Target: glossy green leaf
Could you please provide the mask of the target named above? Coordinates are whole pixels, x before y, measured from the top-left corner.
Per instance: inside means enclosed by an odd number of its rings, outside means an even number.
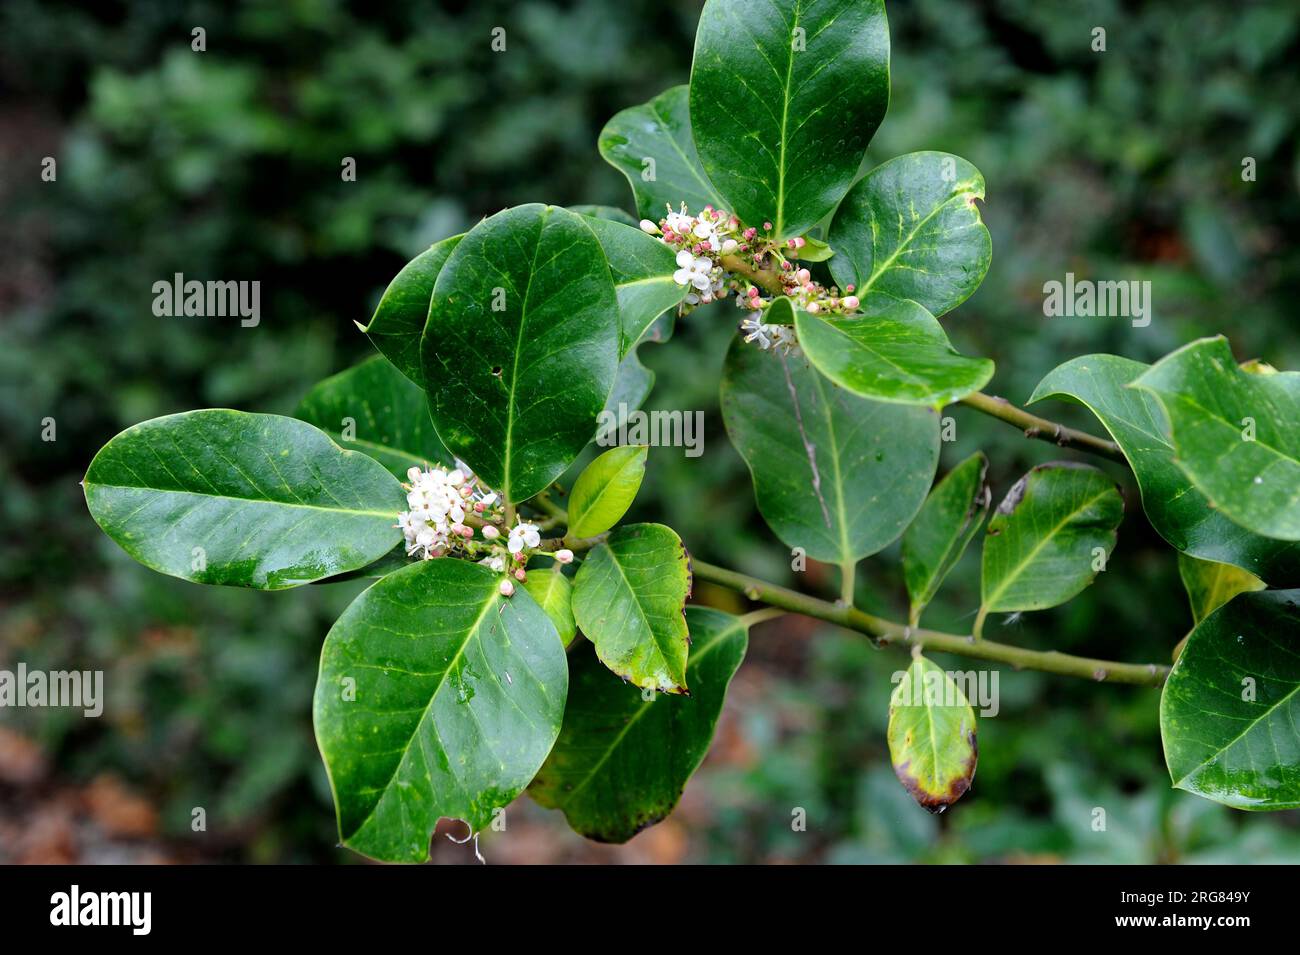
[[[729,437],[750,468],[758,509],[781,541],[817,560],[842,564],[876,553],[901,535],[922,505],[937,468],[939,447],[939,415],[923,407],[869,401],[838,387],[817,372],[801,355],[766,351],[735,338],[727,355],[721,389],[722,411]]]
[[[889,37],[883,0],[768,0],[707,0],[698,26],[690,86],[690,110],[696,145],[706,173],[726,202],[724,206],[752,227],[771,221],[778,239],[801,235],[834,209],[852,183],[870,141],[885,114],[889,97]]]
[[[431,411],[437,432],[449,450],[468,464],[483,481],[514,503],[533,497],[563,473],[595,433],[598,416],[612,388],[618,363],[619,314],[615,289],[601,246],[588,223],[594,221],[560,208],[533,204],[506,210],[481,222],[460,242],[439,274],[421,347]]]
[[[639,410],[652,391],[656,375],[641,362],[636,347],[621,360],[615,379],[614,385],[598,421],[598,428],[595,440],[603,446],[617,443],[618,428],[629,421],[631,413]]]
[[[563,727],[553,750],[528,792],[541,806],[562,809],[570,826],[585,837],[603,842],[621,843],[669,815],[677,805],[686,784],[708,751],[728,686],[747,650],[747,634],[738,617],[693,605],[685,611],[692,638],[686,678],[693,689],[689,698],[645,693],[613,676],[588,647],[581,648],[571,656],[570,690]]]
[[[969,789],[974,777],[978,757],[975,712],[960,688],[938,665],[918,654],[891,694],[887,736],[893,768],[898,778],[917,802],[931,812],[941,812],[953,804]]]
[[[1241,593],[1266,589],[1266,584],[1250,573],[1233,565],[1202,560],[1180,553],[1178,557],[1179,574],[1187,592],[1194,625],[1198,624],[1213,612]]]
[[[404,540],[377,560],[357,569],[313,581],[313,584],[321,585],[344,582],[359,579],[376,580],[409,566],[412,562],[418,559],[407,554]]]
[[[633,190],[639,214],[656,222],[664,217],[670,205],[675,212],[683,202],[691,212],[697,213],[707,205],[722,208],[722,201],[703,171],[693,142],[688,100],[688,88],[684,85],[669,89],[647,103],[621,111],[608,122],[600,134],[598,145],[601,156],[627,178]]]
[[[317,427],[285,417],[210,408],[157,418],[125,430],[103,447],[92,461],[82,484],[89,509],[98,525],[131,556],[153,570],[197,582],[278,591],[365,566],[383,556],[401,540],[395,518],[405,507],[405,496],[398,481],[370,456],[340,449]]]
[[[319,382],[302,398],[294,416],[325,431],[341,447],[362,452],[377,460],[402,481],[411,466],[426,467],[432,464],[453,465],[453,458],[438,438],[429,415],[426,394],[381,356],[373,356],[350,369]]]
[[[622,209],[605,205],[583,204],[569,207],[570,211],[586,216],[612,221],[635,227],[639,225],[639,219]]]
[[[675,308],[684,298],[689,289],[674,282],[673,275],[677,268],[674,252],[667,245],[636,228],[602,219],[589,219],[588,224],[596,235],[606,256],[615,286],[621,318],[620,357],[636,345],[658,317],[669,309]]]
[[[952,346],[938,320],[919,304],[874,294],[864,305],[862,316],[842,317],[823,317],[792,309],[798,341],[810,360],[826,377],[857,394],[880,401],[939,406],[952,403],[982,388],[993,376],[994,364],[990,359],[962,357]],[[779,303],[774,303],[769,314],[776,310]],[[768,320],[781,323],[778,316]]]
[[[978,452],[962,462],[934,486],[917,516],[909,526],[902,539],[902,561],[905,581],[910,600],[910,624],[915,627],[925,606],[931,601],[982,525],[991,504],[991,492],[986,480],[988,461],[983,452]]]
[[[464,236],[457,235],[438,242],[409,262],[392,281],[385,291],[369,324],[362,328],[376,348],[399,370],[423,389],[424,377],[420,354],[420,342],[427,320],[431,300],[437,277],[446,261]]]
[[[1156,396],[1165,410],[1179,466],[1216,509],[1246,529],[1263,536],[1290,541],[1300,540],[1300,393],[1300,373],[1253,373],[1238,367],[1225,338],[1200,339],[1165,357],[1133,383]]]
[[[961,304],[977,289],[991,265],[991,240],[975,201],[984,199],[986,185],[978,169],[962,158],[939,152],[917,152],[898,157],[875,168],[852,188],[832,219],[828,237],[837,254],[830,262],[831,273],[841,290],[852,284],[860,297],[876,291],[915,301],[937,317]]]
[[[1091,583],[1113,550],[1124,511],[1123,499],[1115,483],[1102,471],[1088,466],[1059,462],[1037,466],[1013,486],[988,524],[983,553],[981,620],[986,612],[1046,609],[1068,601]]]
[[[1135,473],[1146,515],[1157,532],[1177,550],[1203,560],[1237,565],[1275,586],[1300,585],[1300,544],[1276,540],[1249,532],[1212,507],[1204,494],[1193,486],[1175,461],[1174,448],[1166,434],[1165,418],[1156,398],[1150,392],[1127,386],[1151,367],[1125,358],[1108,355],[1087,355],[1070,360],[1050,372],[1035,389],[1030,404],[1051,397],[1079,402],[1090,409],[1122,449]]]
[[[1160,722],[1165,755],[1174,786],[1235,808],[1265,810],[1300,807],[1300,625],[1300,590],[1243,593],[1204,619],[1191,634],[1166,683],[1161,697]]]
[[[567,648],[573,641],[576,635],[576,625],[572,609],[572,583],[561,571],[558,562],[551,569],[530,571],[524,586],[554,624],[563,645]]]
[[[835,253],[833,248],[827,243],[813,236],[809,235],[803,237],[805,245],[797,251],[796,256],[802,262],[821,262],[828,261]]]
[[[567,659],[553,623],[523,587],[508,599],[499,594],[500,576],[477,564],[447,558],[420,561],[373,584],[344,612],[326,637],[315,695],[314,725],[336,802],[341,844],[369,856],[386,861],[419,862],[427,859],[431,834],[442,816],[462,820],[477,833],[525,788],[543,763],[559,733],[568,685]]]
[[[657,524],[631,524],[614,530],[606,541],[589,552],[574,580],[573,611],[580,630],[594,645],[601,662],[614,673],[637,686],[675,694],[688,693],[686,678],[688,634],[683,612],[691,587],[689,562],[682,540],[668,527]]]
[[[602,533],[617,524],[634,500],[643,480],[649,447],[633,445],[613,448],[594,459],[576,480],[571,490],[568,510],[570,535],[579,538],[590,538]]]

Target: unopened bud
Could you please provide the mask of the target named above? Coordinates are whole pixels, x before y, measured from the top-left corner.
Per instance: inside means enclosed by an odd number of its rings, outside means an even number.
[[[812,302],[807,305],[806,310],[809,314],[817,314],[821,311],[820,305],[816,302]]]
[[[502,595],[506,597],[512,596],[515,590],[514,583],[508,579],[503,579],[499,586],[499,590]]]
[[[500,532],[494,525],[485,525],[481,530],[482,536],[488,540],[494,540],[500,537]]]
[[[802,283],[808,283],[811,279],[811,274],[809,270],[805,268],[801,268],[796,274],[798,280]]]
[[[733,254],[738,249],[738,242],[734,239],[728,239],[723,242],[721,250],[722,254],[727,255]]]
[[[653,221],[646,219],[642,219],[639,224],[642,231],[649,235],[660,235],[660,228]]]
[[[562,564],[568,564],[572,562],[574,558],[574,554],[572,550],[568,549],[562,549],[555,552],[554,556],[557,561]]]
[[[860,301],[857,296],[849,295],[842,300],[843,307],[848,310],[852,310],[857,309],[860,305]]]
[[[514,571],[514,578],[523,583],[526,579],[526,573],[523,568],[519,568]]]

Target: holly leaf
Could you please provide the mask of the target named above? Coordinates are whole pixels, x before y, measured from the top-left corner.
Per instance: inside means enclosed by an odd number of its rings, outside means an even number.
[[[590,204],[581,204],[568,207],[572,211],[582,215],[624,224],[635,227],[639,226],[639,220],[622,209],[606,205]]]
[[[634,500],[644,477],[649,447],[633,445],[613,448],[594,459],[576,480],[571,491],[568,511],[569,519],[569,534],[578,538],[590,538],[602,533],[617,524]]]
[[[690,86],[690,115],[703,170],[725,200],[725,207],[751,227],[770,220],[776,239],[800,236],[835,208],[853,182],[869,143],[884,116],[889,99],[889,34],[882,0],[774,0],[759,5],[748,0],[708,0],[699,20]]]
[[[1156,397],[1166,413],[1179,466],[1210,503],[1237,524],[1257,534],[1290,542],[1300,538],[1300,421],[1300,372],[1250,372],[1238,366],[1225,338],[1219,337],[1195,341],[1164,358],[1132,383]]]
[[[636,228],[602,219],[589,219],[588,224],[598,239],[607,259],[616,290],[621,320],[620,357],[626,355],[641,339],[658,317],[666,311],[675,308],[684,298],[688,290],[686,286],[678,285],[672,277],[676,270],[675,253],[667,245]]]
[[[402,481],[411,466],[426,468],[432,463],[452,466],[452,457],[438,438],[430,419],[425,393],[381,356],[372,356],[354,367],[317,383],[303,398],[294,416],[323,430],[341,447],[362,452],[380,462]]]
[[[1204,493],[1192,486],[1175,459],[1174,448],[1166,433],[1165,416],[1155,395],[1129,386],[1151,367],[1129,359],[1110,355],[1087,355],[1070,360],[1050,372],[1039,384],[1030,399],[1030,404],[1050,397],[1077,402],[1092,411],[1124,453],[1134,472],[1146,514],[1156,532],[1178,551],[1206,561],[1236,565],[1276,586],[1300,585],[1300,545],[1258,535],[1244,529],[1212,507]]]
[[[941,316],[964,302],[982,283],[991,263],[991,239],[975,201],[984,199],[986,185],[979,171],[965,159],[945,153],[928,151],[908,154],[881,164],[855,184],[836,211],[827,238],[838,253],[829,265],[833,276],[841,290],[852,284],[859,298],[875,291],[917,302],[935,316]]]
[[[916,517],[909,526],[902,539],[902,561],[905,581],[910,600],[910,625],[916,628],[921,615],[982,525],[991,504],[991,491],[986,481],[988,461],[983,452],[977,452],[959,464],[934,486]]]
[[[987,612],[1047,609],[1070,600],[1091,583],[1113,550],[1124,511],[1123,499],[1115,483],[1097,468],[1058,461],[1035,467],[1012,487],[989,522],[984,545],[980,622]]]
[[[576,636],[576,625],[572,609],[572,583],[560,570],[560,565],[556,564],[552,569],[545,571],[534,571],[529,573],[524,586],[552,621],[564,646],[569,648]]]
[[[1300,658],[1300,616],[1297,612],[1300,590],[1243,593],[1203,619],[1190,636],[1163,689],[1160,708],[1161,736],[1173,786],[1238,809],[1268,810],[1300,807]]]
[[[887,735],[892,764],[896,775],[919,805],[931,812],[941,812],[953,804],[971,787],[977,764],[976,719],[973,709],[959,686],[938,665],[918,654],[891,694]]]
[[[656,222],[663,218],[669,205],[675,212],[683,202],[695,214],[708,205],[722,208],[722,200],[703,172],[692,136],[687,87],[683,85],[671,88],[645,104],[621,111],[608,122],[600,134],[598,144],[600,155],[624,175],[632,187],[639,215]]]
[[[570,656],[570,689],[563,727],[554,748],[528,792],[542,807],[562,809],[570,826],[586,838],[620,844],[669,815],[676,807],[686,784],[707,754],[725,698],[726,691],[747,650],[747,631],[736,616],[693,605],[685,610],[692,638],[686,678],[693,689],[690,698],[646,693],[624,683],[605,668],[592,650],[583,647]]]
[[[614,285],[601,247],[586,218],[560,208],[533,204],[510,209],[482,221],[455,247],[438,278],[421,347],[432,419],[444,445],[510,502],[524,501],[546,488],[568,467],[595,433],[597,418],[612,388],[618,363],[619,313]]]
[[[88,508],[103,531],[136,560],[156,571],[200,583],[282,590],[359,568],[380,558],[402,539],[395,518],[406,506],[400,483],[370,456],[338,448],[325,433],[306,423],[279,416],[210,408],[157,418],[124,430],[99,450],[82,481]]]
[[[878,552],[901,535],[922,505],[938,465],[939,417],[929,408],[871,401],[833,385],[799,354],[768,351],[735,338],[725,361],[720,400],[727,433],[751,471],[757,505],[766,522],[783,542],[817,560],[843,564]]]
[[[823,317],[790,308],[799,342],[811,362],[829,379],[857,394],[880,401],[939,407],[957,401],[983,387],[993,376],[994,364],[990,359],[962,357],[952,346],[939,321],[918,303],[875,294],[865,301],[861,316]],[[768,321],[782,323],[781,299],[770,307]]]
[[[428,858],[430,836],[441,817],[460,819],[478,833],[526,787],[543,763],[559,732],[568,686],[567,658],[552,622],[523,587],[507,600],[498,591],[500,576],[477,564],[445,558],[419,562],[383,578],[359,596],[329,631],[323,648],[313,710],[316,737],[327,767],[336,804],[341,844],[383,861],[420,862]]]
[[[652,391],[656,374],[646,367],[639,358],[638,351],[635,347],[621,360],[615,379],[614,386],[598,419],[599,425],[595,440],[599,444],[605,445],[617,443],[617,435],[620,427],[627,423],[631,412],[639,410]]]
[[[1266,589],[1266,584],[1245,570],[1228,564],[1206,561],[1180,553],[1178,557],[1179,574],[1187,593],[1194,624],[1199,623],[1238,594]]]
[[[689,560],[679,536],[668,527],[657,524],[632,524],[615,529],[605,541],[589,552],[574,580],[573,609],[579,629],[594,645],[601,662],[614,673],[637,686],[673,694],[687,694],[686,669],[689,637],[683,612],[691,587]]]
[[[417,386],[424,387],[423,370],[420,357],[420,341],[426,324],[436,280],[445,262],[464,236],[458,235],[440,241],[410,261],[391,282],[385,291],[369,324],[361,328],[381,354]]]

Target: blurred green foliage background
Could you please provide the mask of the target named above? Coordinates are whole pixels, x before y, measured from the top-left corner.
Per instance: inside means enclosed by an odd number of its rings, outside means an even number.
[[[8,0],[0,10],[0,410],[6,435],[0,453],[0,667],[104,669],[108,701],[98,721],[64,709],[0,713],[0,860],[357,861],[335,845],[328,789],[311,734],[310,703],[321,638],[360,584],[265,594],[197,587],[147,572],[116,549],[87,516],[78,483],[93,453],[117,431],[149,417],[205,405],[288,413],[309,384],[370,353],[352,322],[366,320],[389,278],[420,249],[508,205],[526,202],[632,204],[625,182],[596,155],[596,133],[613,113],[687,79],[700,0],[349,3],[342,0],[68,3]],[[1300,369],[1294,305],[1300,293],[1300,11],[1293,2],[920,0],[890,4],[894,96],[868,164],[919,148],[967,156],[986,175],[995,264],[979,293],[945,320],[959,350],[998,360],[993,391],[1022,402],[1047,370],[1075,355],[1102,350],[1149,361],[1203,334],[1228,333],[1238,355]],[[980,765],[973,791],[941,818],[918,809],[892,777],[883,741],[890,676],[907,658],[831,628],[788,618],[757,627],[710,757],[673,818],[618,849],[588,845],[525,798],[482,846],[490,861],[1300,861],[1298,814],[1241,815],[1170,789],[1161,756],[1155,691],[1002,672],[1000,714],[980,723]],[[788,554],[757,516],[744,466],[727,442],[717,407],[717,378],[735,314],[719,305],[682,320],[671,343],[641,350],[659,378],[651,407],[705,410],[709,430],[702,458],[657,448],[636,513],[671,523],[699,556],[793,584]],[[1067,607],[990,625],[995,638],[1125,660],[1164,660],[1190,624],[1172,554],[1144,522],[1132,480],[1125,479],[1129,514],[1108,573]],[[1155,320],[1145,329],[1115,319],[1043,318],[1041,286],[1070,270],[1078,277],[1151,279]],[[151,285],[173,275],[262,281],[262,323],[153,316]],[[998,497],[1027,467],[1063,453],[958,410],[958,442],[944,448],[945,469],[978,447],[988,449]],[[926,622],[963,632],[978,602],[978,553],[968,554]],[[867,562],[859,589],[868,610],[901,612],[897,547]],[[435,859],[469,863],[471,850],[436,838]],[[835,576],[812,565],[797,585],[830,591]],[[1097,430],[1081,410],[1061,405],[1045,413]],[[734,608],[736,598],[701,585],[696,598]],[[57,181],[39,179],[44,156],[57,158]],[[340,180],[343,157],[356,159],[357,182]],[[507,51],[490,50],[495,26],[507,29]],[[206,53],[191,50],[192,28],[206,29]],[[193,808],[204,807],[208,830],[191,832]],[[44,418],[56,419],[57,441],[40,440]],[[1106,28],[1106,52],[1090,49],[1096,26]],[[807,832],[791,829],[796,807],[807,811]],[[1255,159],[1256,181],[1242,181],[1243,158]],[[1107,830],[1093,831],[1094,808],[1106,809]]]

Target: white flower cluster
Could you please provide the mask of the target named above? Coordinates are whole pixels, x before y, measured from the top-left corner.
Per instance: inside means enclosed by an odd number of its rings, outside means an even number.
[[[669,210],[668,215],[659,224],[643,219],[640,226],[647,234],[659,236],[664,243],[678,250],[676,260],[678,268],[673,277],[677,284],[691,288],[684,300],[688,307],[708,303],[728,295],[728,275],[720,263],[721,256],[735,254],[740,245],[734,234],[740,225],[735,217],[708,206],[697,216],[690,215],[683,203],[678,211]]]
[[[797,341],[793,327],[779,324],[767,324],[762,322],[760,315],[750,315],[741,322],[740,330],[746,334],[744,340],[748,343],[757,341],[762,350],[773,348],[787,352],[796,347]]]
[[[407,499],[408,510],[399,514],[397,526],[403,531],[408,555],[427,559],[443,555],[455,545],[473,537],[474,530],[465,524],[467,512],[483,513],[495,503],[497,495],[479,486],[468,468],[457,461],[458,466],[450,470],[439,467],[424,469],[413,467],[408,470]]]

